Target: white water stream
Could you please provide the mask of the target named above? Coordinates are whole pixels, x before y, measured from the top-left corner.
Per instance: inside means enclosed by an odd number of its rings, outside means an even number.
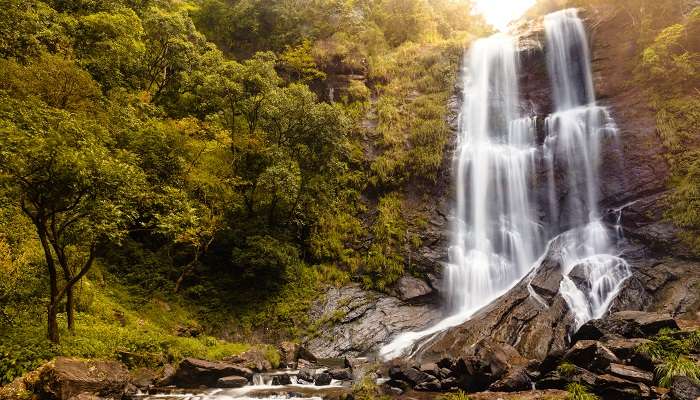
[[[513,37],[501,34],[476,41],[470,50],[463,70],[464,88],[455,167],[456,208],[453,214],[452,239],[445,276],[451,316],[423,331],[402,333],[379,351],[380,355],[388,359],[416,351],[437,333],[465,322],[477,311],[502,295],[543,261],[547,242],[556,237],[560,246],[563,279],[559,290],[575,317],[577,326],[604,314],[623,281],[630,275],[627,263],[615,254],[614,234],[603,225],[598,207],[599,187],[600,148],[605,137],[616,134],[616,128],[606,109],[596,105],[591,75],[589,50],[584,27],[575,10],[569,9],[546,15],[545,20],[547,62],[553,91],[554,111],[545,122],[546,137],[544,145],[536,144],[534,119],[521,114],[518,80],[518,55]],[[546,165],[548,178],[542,183],[549,194],[548,204],[535,204],[537,183],[534,176],[536,165]],[[578,286],[568,275],[578,266],[578,282]],[[549,214],[543,218],[538,211],[543,209]]]

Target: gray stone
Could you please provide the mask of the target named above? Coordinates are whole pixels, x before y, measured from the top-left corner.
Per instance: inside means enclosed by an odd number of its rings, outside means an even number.
[[[563,359],[582,368],[592,371],[606,371],[611,363],[619,363],[620,361],[612,351],[599,342],[590,340],[584,340],[578,342],[565,353]]]
[[[247,385],[248,381],[245,377],[239,376],[230,376],[226,377],[222,377],[217,380],[216,386],[220,388],[239,388]]]
[[[325,372],[316,376],[315,381],[315,385],[318,386],[323,386],[330,385],[332,378],[330,374]]]
[[[643,383],[649,385],[653,384],[654,374],[643,370],[633,366],[613,363],[610,363],[609,370],[610,374],[614,375],[623,379],[630,381]]]
[[[405,301],[414,299],[428,295],[433,292],[432,288],[424,281],[412,276],[403,276],[396,282],[395,289],[399,298]]]
[[[675,400],[697,400],[700,396],[700,383],[694,381],[687,377],[683,376],[678,376],[673,379],[670,390],[671,397]]]

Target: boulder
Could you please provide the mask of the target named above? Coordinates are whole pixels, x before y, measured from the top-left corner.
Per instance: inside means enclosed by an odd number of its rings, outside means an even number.
[[[678,376],[673,379],[671,384],[670,391],[671,398],[675,400],[697,400],[700,396],[700,383],[694,381],[687,377],[683,376]]]
[[[428,295],[433,292],[432,288],[424,281],[412,276],[403,276],[396,282],[395,288],[397,295],[401,300],[405,301],[414,299]]]
[[[39,377],[37,391],[42,399],[67,400],[82,394],[111,399],[121,399],[126,393],[129,385],[130,377],[128,370],[123,364],[115,361],[86,361],[63,357],[59,357],[52,362],[42,367]]]
[[[247,368],[255,372],[264,372],[272,369],[272,365],[268,360],[265,354],[262,350],[255,348],[246,351],[240,354],[224,358],[224,361],[242,367]]]
[[[327,372],[331,375],[332,379],[343,381],[351,381],[353,376],[351,370],[347,368],[344,368],[340,369],[333,369]]]
[[[566,361],[585,369],[592,371],[606,371],[611,363],[620,363],[620,360],[607,348],[599,342],[591,340],[583,340],[579,341],[566,352],[563,358]]]
[[[160,377],[155,381],[155,385],[160,387],[172,385],[174,380],[175,374],[177,372],[175,367],[170,364],[166,364],[163,368],[160,373]]]
[[[278,386],[279,385],[288,385],[292,383],[291,378],[288,374],[281,374],[277,375],[274,375],[272,379],[272,385]]]
[[[308,383],[313,383],[314,381],[314,377],[311,371],[307,368],[300,370],[297,376],[298,381]]]
[[[619,359],[623,360],[630,360],[637,355],[636,348],[641,345],[646,343],[650,343],[651,341],[647,339],[636,338],[628,339],[623,338],[621,339],[610,339],[604,341],[604,345],[616,355]]]
[[[325,372],[317,375],[315,379],[315,385],[318,386],[323,386],[330,385],[332,380],[332,378],[330,374]]]
[[[424,363],[419,366],[419,370],[423,372],[436,377],[440,377],[441,373],[440,368],[436,363]]]
[[[666,328],[671,329],[679,329],[678,324],[670,315],[637,311],[621,311],[612,314],[605,318],[588,321],[576,332],[571,341],[586,340],[598,340],[607,335],[616,335],[627,338],[644,338],[652,336],[656,334],[662,329]]]
[[[291,367],[296,362],[298,354],[299,346],[298,344],[291,342],[286,341],[282,342],[278,345],[278,350],[280,357],[280,361],[281,367]]]
[[[174,376],[173,383],[178,386],[190,388],[203,386],[214,387],[218,384],[218,380],[223,377],[238,376],[251,380],[253,373],[250,369],[236,365],[222,362],[213,362],[191,358],[186,358],[180,363]]]
[[[435,378],[417,369],[412,367],[398,366],[394,366],[390,368],[389,373],[390,378],[394,380],[398,380],[410,383],[410,385],[415,386],[427,381],[431,380]]]
[[[216,383],[216,387],[221,388],[239,388],[247,385],[249,380],[244,377],[240,376],[229,376],[223,377],[218,379]]]
[[[654,375],[653,373],[642,370],[633,366],[614,363],[610,363],[609,370],[610,374],[614,375],[623,379],[634,382],[638,382],[643,383],[647,385],[651,385],[653,383]]]
[[[527,372],[525,367],[517,367],[511,369],[504,377],[490,385],[489,390],[496,392],[509,392],[524,391],[532,389],[532,382]]]
[[[593,389],[594,393],[600,395],[603,400],[637,400],[641,398],[649,398],[651,394],[650,388],[641,383],[632,382],[607,374],[597,376]]]
[[[299,346],[298,349],[297,353],[297,357],[298,359],[302,359],[315,363],[319,360],[318,359],[315,354],[313,354],[310,350],[303,346]]]
[[[139,368],[131,371],[131,383],[135,385],[138,389],[146,389],[154,385],[154,384],[159,378],[158,373],[150,369],[144,368]]]

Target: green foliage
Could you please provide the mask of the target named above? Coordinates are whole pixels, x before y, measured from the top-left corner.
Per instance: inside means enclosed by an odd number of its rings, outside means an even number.
[[[685,376],[697,382],[700,382],[700,366],[696,361],[683,356],[679,356],[675,357],[672,357],[666,360],[661,364],[657,366],[655,371],[660,387],[670,387],[674,377],[679,376]]]
[[[589,389],[585,386],[578,383],[573,382],[568,384],[566,388],[568,393],[567,396],[567,400],[595,400],[599,399],[599,397],[589,392]]]
[[[462,42],[484,29],[467,0],[358,1],[206,0],[197,2],[58,0],[0,1],[0,243],[0,288],[0,375],[6,381],[58,354],[121,359],[131,366],[156,365],[189,356],[215,359],[244,350],[247,346],[212,338],[216,336],[246,340],[253,334],[264,340],[298,337],[309,330],[308,310],[323,285],[361,281],[369,288],[384,290],[412,267],[406,253],[418,247],[422,219],[400,195],[403,183],[435,179],[448,135],[446,102],[453,87]],[[56,319],[63,343],[53,346],[44,341],[47,305]],[[265,346],[266,355],[275,363],[277,353]],[[196,337],[178,337],[178,332],[196,332]],[[75,327],[67,328],[75,310]]]
[[[386,400],[390,397],[381,395],[379,388],[376,384],[374,380],[369,376],[365,376],[354,384],[352,391],[353,397],[358,400]]]
[[[697,153],[700,145],[696,130],[700,120],[700,102],[696,89],[700,84],[700,50],[692,42],[700,30],[700,7],[695,7],[686,14],[675,18],[677,22],[665,27],[654,29],[654,21],[664,14],[655,15],[649,12],[646,16],[645,32],[640,39],[646,46],[640,56],[640,62],[636,69],[636,83],[649,88],[651,102],[656,110],[656,118],[659,135],[667,149],[666,156],[671,168],[672,177],[671,182],[672,193],[669,199],[669,209],[665,215],[683,230],[681,237],[694,251],[700,251],[700,244],[697,233],[700,228],[700,217],[698,213],[697,194],[699,190]],[[660,2],[656,7],[669,6],[664,2]]]
[[[573,376],[576,372],[576,366],[570,363],[564,362],[565,363],[561,363],[557,368],[557,371],[560,375],[565,377],[569,377]]]
[[[470,398],[464,391],[460,390],[458,391],[444,394],[438,397],[438,399],[445,400],[469,400]]]

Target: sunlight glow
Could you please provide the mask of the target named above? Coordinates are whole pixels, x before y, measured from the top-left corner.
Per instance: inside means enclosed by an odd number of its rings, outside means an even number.
[[[476,12],[484,16],[487,22],[501,31],[506,31],[508,24],[519,17],[535,4],[536,0],[475,0]]]

